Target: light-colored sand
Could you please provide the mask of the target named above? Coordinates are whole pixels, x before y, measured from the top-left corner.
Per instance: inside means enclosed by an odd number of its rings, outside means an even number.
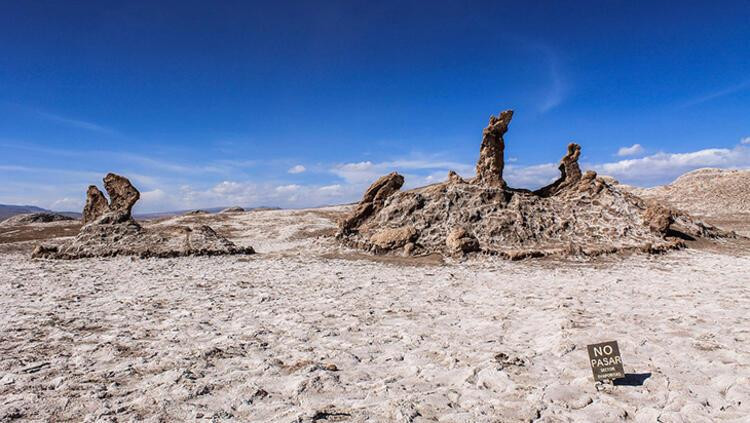
[[[380,261],[323,258],[348,255],[323,236],[334,228],[331,219],[345,207],[315,210],[250,212],[233,217],[209,217],[207,222],[241,245],[253,245],[260,254],[247,257],[210,257],[144,260],[124,258],[59,261],[34,260],[16,253],[0,254],[0,420],[101,421],[187,421],[384,421],[423,422],[610,421],[675,422],[744,421],[750,413],[750,253],[745,245],[725,251],[688,250],[661,256],[608,257],[590,261],[475,261],[429,266]],[[617,339],[628,373],[641,375],[642,386],[604,386],[598,391],[592,380],[585,344]]]

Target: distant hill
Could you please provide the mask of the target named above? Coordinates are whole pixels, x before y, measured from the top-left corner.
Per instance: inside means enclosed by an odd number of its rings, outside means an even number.
[[[695,215],[708,216],[718,216],[750,213],[750,170],[731,170],[711,168],[702,168],[682,175],[670,184],[646,189],[629,187],[632,192],[644,198],[664,201],[677,208]]]
[[[33,213],[42,212],[47,212],[48,210],[38,207],[34,206],[22,205],[8,205],[0,204],[0,221],[4,220],[10,217],[21,214]]]
[[[22,214],[39,213],[54,213],[76,219],[81,219],[81,213],[73,212],[53,212],[49,210],[35,206],[23,205],[10,205],[0,204],[0,222],[14,216]]]

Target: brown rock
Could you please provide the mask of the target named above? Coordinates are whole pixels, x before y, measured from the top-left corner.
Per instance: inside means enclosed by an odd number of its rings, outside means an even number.
[[[507,187],[502,180],[502,138],[511,117],[511,113],[503,113],[498,117],[493,117],[484,134],[477,170],[477,178],[467,183],[451,172],[446,182],[395,193],[404,181],[402,177],[391,185],[380,179],[369,189],[351,217],[343,222],[337,238],[345,245],[381,254],[385,253],[429,255],[433,254],[454,255],[475,251],[515,260],[537,257],[582,255],[591,256],[629,251],[648,245],[647,251],[667,251],[679,247],[680,239],[726,237],[721,231],[697,221],[688,215],[653,209],[644,213],[648,206],[641,198],[626,192],[592,172],[581,173],[578,163],[582,147],[571,142],[559,165],[561,177],[553,184],[535,192]]]
[[[403,176],[395,172],[389,174],[381,177],[372,184],[365,193],[362,199],[353,213],[341,223],[341,232],[345,234],[349,233],[352,229],[358,226],[371,215],[381,209],[387,198],[399,190],[404,182]]]
[[[57,252],[57,247],[51,246],[37,245],[32,252],[32,258],[52,258]]]
[[[124,219],[130,218],[133,205],[140,199],[140,193],[130,182],[127,178],[112,173],[108,173],[104,179],[104,185],[110,199],[109,210],[123,215]]]
[[[504,141],[503,136],[507,131],[508,127],[513,115],[513,110],[507,110],[502,112],[497,117],[490,116],[489,124],[483,131],[483,137],[480,149],[480,155],[476,167],[476,178],[474,181],[478,184],[499,187],[504,187],[505,183],[503,179],[504,159]]]
[[[674,221],[674,214],[672,210],[658,203],[653,203],[644,211],[643,216],[644,223],[654,232],[658,234],[665,235],[668,233],[671,225]]]
[[[559,167],[561,175],[555,182],[536,191],[535,194],[545,197],[557,194],[567,188],[577,184],[582,180],[582,174],[578,162],[581,152],[581,146],[575,143],[569,143],[566,155],[561,159]],[[591,177],[592,175],[588,173],[587,177]],[[595,177],[595,172],[592,176]]]
[[[464,179],[454,171],[450,170],[448,176],[448,182],[453,183],[465,183]]]
[[[108,201],[102,192],[94,185],[90,185],[87,190],[87,199],[82,215],[82,223],[85,225],[98,219],[106,213],[109,209]]]
[[[411,226],[405,226],[398,228],[392,228],[384,229],[374,234],[370,238],[370,242],[379,249],[389,250],[399,248],[406,245],[408,243],[413,240],[416,234],[416,230]]]
[[[451,231],[446,238],[446,245],[450,253],[455,254],[460,254],[477,251],[480,249],[478,240],[464,228],[460,227],[461,228],[456,228]]]
[[[150,257],[172,257],[194,255],[213,255],[254,254],[253,248],[238,246],[216,232],[207,225],[191,226],[160,224],[144,228],[131,217],[132,207],[139,198],[139,193],[126,178],[110,173],[105,177],[104,182],[112,202],[108,205],[102,193],[94,186],[88,187],[86,208],[84,210],[84,218],[87,223],[74,238],[67,240],[58,246],[37,246],[31,256],[35,258],[66,259],[75,259],[93,257],[127,256]]]

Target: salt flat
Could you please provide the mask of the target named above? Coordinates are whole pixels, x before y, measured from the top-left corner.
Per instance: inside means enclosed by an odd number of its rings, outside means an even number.
[[[68,261],[34,260],[16,247],[0,255],[0,420],[103,421],[351,421],[456,422],[577,421],[626,421],[661,422],[744,421],[750,413],[750,271],[750,251],[744,246],[708,250],[690,249],[657,256],[639,255],[605,257],[586,261],[531,260],[516,262],[485,258],[439,263],[435,260],[372,260],[337,246],[330,237],[336,216],[347,207],[298,211],[264,211],[221,216],[175,218],[170,221],[204,219],[240,245],[253,245],[259,255],[160,259],[103,258]],[[617,339],[631,385],[597,387],[592,380],[585,345]]]

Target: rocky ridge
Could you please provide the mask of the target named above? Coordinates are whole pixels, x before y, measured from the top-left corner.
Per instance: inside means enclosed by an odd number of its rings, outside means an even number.
[[[663,204],[649,203],[590,171],[582,173],[578,163],[582,147],[572,142],[560,162],[561,177],[553,183],[536,191],[508,187],[502,177],[504,141],[503,136],[513,115],[512,110],[492,117],[484,131],[477,167],[477,177],[467,181],[451,170],[446,182],[406,191],[399,191],[404,182],[403,177],[395,172],[380,178],[369,188],[353,213],[341,223],[337,237],[343,244],[377,253],[400,253],[409,255],[436,254],[447,256],[481,252],[513,259],[554,255],[595,255],[625,251],[661,252],[686,246],[684,241],[700,238],[720,238],[734,235],[697,221],[686,214]]]
[[[0,226],[9,226],[24,225],[38,223],[46,223],[64,221],[69,221],[76,220],[71,217],[56,213],[48,212],[39,212],[35,213],[22,214],[11,217],[1,222],[0,221]]]

